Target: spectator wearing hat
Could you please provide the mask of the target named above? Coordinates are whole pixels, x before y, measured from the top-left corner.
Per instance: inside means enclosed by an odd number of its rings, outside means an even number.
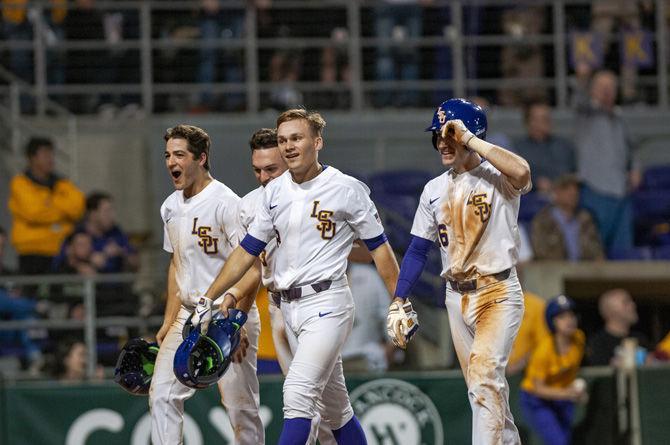
[[[581,379],[576,379],[585,350],[585,335],[577,326],[574,301],[563,294],[549,301],[545,313],[546,322],[551,334],[544,339],[533,353],[521,385],[520,398],[522,413],[534,432],[540,436],[544,444],[567,445],[571,443],[571,428],[576,402],[586,402],[587,396],[585,382]]]
[[[600,260],[604,258],[603,248],[597,227],[591,215],[586,209],[579,207],[580,195],[580,186],[578,178],[574,175],[563,175],[555,181],[552,191],[552,203],[539,212],[533,219],[531,225],[531,238],[536,260],[567,260],[571,261]]]

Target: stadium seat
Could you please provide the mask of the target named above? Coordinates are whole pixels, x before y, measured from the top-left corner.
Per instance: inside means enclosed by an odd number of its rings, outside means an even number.
[[[647,190],[670,189],[670,165],[660,165],[647,168],[644,172],[642,181],[641,188]]]
[[[433,176],[429,172],[418,170],[399,170],[395,171],[389,171],[377,173],[370,176],[370,187],[376,193],[384,193],[398,195],[405,195],[419,197],[425,185]]]
[[[670,219],[670,189],[655,189],[651,190],[639,190],[633,194],[632,199],[635,220],[666,220]]]
[[[665,245],[654,248],[653,253],[653,258],[656,260],[670,260],[670,245]]]
[[[608,259],[616,261],[638,261],[651,260],[653,257],[651,248],[647,246],[643,246],[639,247],[635,247],[630,249],[611,249],[608,253]]]

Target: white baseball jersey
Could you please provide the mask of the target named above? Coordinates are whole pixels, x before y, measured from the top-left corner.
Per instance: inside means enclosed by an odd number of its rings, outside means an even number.
[[[239,218],[242,229],[246,233],[257,214],[259,207],[263,204],[264,186],[260,186],[253,190],[243,197],[239,204]],[[274,252],[277,246],[276,237],[273,237],[267,244],[263,252],[260,256],[262,267],[262,280],[263,286],[274,291],[273,269],[274,271]]]
[[[191,198],[185,199],[182,191],[176,191],[167,198],[161,207],[161,214],[164,224],[164,250],[173,253],[174,262],[176,267],[176,278],[182,303],[186,307],[193,308],[197,298],[205,293],[218,274],[228,256],[238,244],[243,232],[240,226],[237,214],[239,198],[232,190],[217,180],[212,180],[203,190]]]
[[[289,170],[265,186],[263,201],[248,232],[254,238],[266,242],[276,237],[278,246],[274,254],[274,283],[277,290],[284,290],[295,286],[315,283],[327,280],[337,280],[345,275],[348,256],[355,238],[366,240],[377,238],[384,232],[375,206],[369,196],[370,192],[366,185],[354,178],[344,174],[330,165],[312,180],[300,184],[294,183]]]
[[[497,273],[514,266],[517,261],[520,242],[517,220],[521,194],[527,193],[532,187],[530,183],[521,190],[517,190],[502,173],[487,161],[483,161],[479,166],[458,175],[452,168],[426,184],[421,196],[410,234],[433,241],[439,238],[443,268],[441,275],[446,279],[464,280]]]

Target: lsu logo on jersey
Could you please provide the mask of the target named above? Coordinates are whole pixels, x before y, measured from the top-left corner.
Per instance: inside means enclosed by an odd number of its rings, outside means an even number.
[[[466,204],[475,207],[475,215],[479,216],[482,223],[487,222],[490,217],[491,211],[491,204],[486,201],[487,197],[487,193],[474,193],[473,191],[470,195]]]
[[[310,216],[317,219],[319,222],[316,226],[317,230],[321,231],[321,237],[327,240],[331,239],[335,236],[336,230],[336,224],[331,218],[335,212],[327,210],[317,210],[317,209],[321,201],[313,201],[313,207],[312,212]]]
[[[213,237],[210,235],[211,229],[212,230],[210,226],[197,226],[198,217],[195,217],[193,223],[192,234],[198,236],[198,245],[203,248],[203,251],[207,254],[212,255],[218,253],[218,238]]]

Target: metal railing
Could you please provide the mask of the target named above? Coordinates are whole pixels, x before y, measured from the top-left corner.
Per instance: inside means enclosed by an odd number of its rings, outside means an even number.
[[[213,93],[236,93],[245,95],[245,111],[256,112],[264,107],[265,97],[286,82],[268,79],[263,74],[266,53],[274,51],[312,49],[322,50],[338,44],[347,61],[349,78],[331,83],[314,80],[298,80],[292,84],[302,93],[341,93],[348,96],[349,110],[360,111],[371,107],[369,96],[381,92],[393,94],[404,91],[429,92],[437,90],[452,92],[456,96],[474,95],[482,89],[495,89],[503,85],[521,91],[530,85],[552,90],[555,104],[562,109],[569,105],[570,70],[568,64],[568,32],[573,26],[566,14],[566,7],[587,6],[592,2],[585,0],[538,0],[534,2],[512,2],[497,0],[482,0],[475,2],[436,0],[423,12],[428,16],[444,10],[443,34],[400,37],[396,39],[387,39],[370,32],[370,20],[380,2],[359,0],[330,0],[321,2],[289,1],[271,3],[270,15],[251,1],[226,1],[219,5],[224,15],[243,14],[243,35],[221,36],[204,39],[174,35],[158,36],[163,24],[160,14],[180,12],[186,22],[196,9],[200,2],[176,1],[99,1],[95,6],[99,11],[131,13],[137,21],[137,36],[109,42],[104,40],[61,40],[56,43],[47,43],[48,25],[43,18],[49,3],[41,1],[28,2],[33,9],[33,40],[0,42],[0,49],[32,51],[37,112],[42,114],[47,97],[59,97],[75,94],[132,94],[138,96],[144,110],[155,111],[157,97],[163,95]],[[49,53],[55,51],[129,51],[137,55],[135,81],[114,83],[82,84],[48,82]],[[482,78],[468,71],[466,61],[468,52],[485,47],[501,48],[507,46],[544,45],[547,57],[552,59],[553,75],[540,77]],[[162,51],[195,51],[207,48],[237,52],[245,79],[227,82],[216,81],[205,83],[159,80],[161,72],[177,72],[184,58],[174,57],[174,64],[162,65],[156,60]],[[381,46],[418,52],[423,49],[447,48],[452,72],[446,79],[377,80],[369,66],[375,63],[375,53]],[[549,32],[519,36],[502,33],[494,34],[470,33],[466,21],[471,8],[532,7],[546,7],[551,23]],[[655,73],[638,76],[637,84],[655,86],[658,107],[668,108],[668,39],[665,0],[654,0],[653,34]],[[261,16],[292,13],[299,17],[313,15],[312,35],[268,37],[262,33]],[[343,18],[339,24],[347,33],[336,42],[330,37],[324,37],[323,14],[339,13]],[[93,53],[90,64],[99,63]]]
[[[87,365],[86,374],[89,379],[95,376],[97,364],[97,348],[98,340],[96,334],[98,328],[115,327],[136,327],[144,331],[161,325],[163,321],[163,316],[144,316],[130,317],[118,316],[98,317],[96,313],[96,299],[97,294],[96,285],[101,284],[131,284],[136,282],[137,278],[135,274],[103,274],[94,276],[66,275],[14,276],[0,276],[0,287],[6,287],[40,285],[82,285],[81,297],[84,309],[84,315],[83,320],[64,319],[41,319],[0,321],[0,331],[12,331],[30,329],[68,330],[83,329],[87,353]],[[68,298],[76,298],[72,296]]]
[[[41,124],[38,120],[33,119],[27,120],[22,110],[22,100],[25,98],[36,103],[38,114],[43,115],[48,113],[64,118],[67,126],[65,144],[56,144],[57,155],[66,162],[68,176],[76,181],[79,175],[77,136],[77,116],[61,105],[48,98],[45,92],[21,79],[0,65],[0,79],[8,83],[8,102],[6,106],[0,103],[0,118],[6,121],[6,126],[10,133],[10,145],[14,160],[17,161],[24,158],[22,151],[23,145],[27,137],[38,134],[42,135],[49,134],[55,137],[62,137],[62,129],[55,129]],[[16,163],[12,168],[16,172],[21,168]]]

